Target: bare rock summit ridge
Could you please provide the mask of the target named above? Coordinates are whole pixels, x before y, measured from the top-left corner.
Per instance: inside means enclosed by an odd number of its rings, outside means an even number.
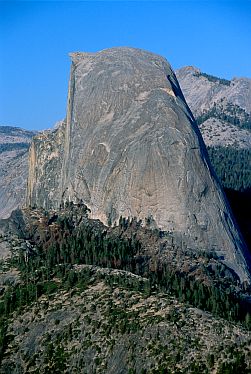
[[[77,201],[81,199],[91,210],[91,217],[99,219],[105,223],[118,221],[120,216],[128,217],[136,217],[143,220],[150,217],[159,228],[170,232],[186,247],[201,250],[215,250],[239,276],[241,280],[249,280],[248,261],[244,245],[235,226],[227,203],[209,164],[204,144],[192,114],[186,103],[172,68],[164,58],[146,51],[132,48],[112,48],[96,53],[71,53],[72,63],[70,77],[66,121],[53,132],[35,137],[30,149],[28,186],[27,191],[27,205],[58,208],[62,201]]]

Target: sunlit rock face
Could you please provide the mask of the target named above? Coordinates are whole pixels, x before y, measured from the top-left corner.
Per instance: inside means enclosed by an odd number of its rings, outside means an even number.
[[[144,220],[151,216],[154,224],[164,230],[173,232],[178,241],[184,246],[201,250],[213,250],[222,255],[226,263],[236,271],[242,280],[249,279],[243,244],[233,223],[229,208],[208,163],[205,147],[192,115],[185,101],[174,73],[167,61],[160,56],[141,50],[130,48],[114,48],[95,53],[71,53],[72,63],[70,79],[66,122],[44,139],[40,137],[35,138],[30,151],[29,178],[26,204],[47,207],[58,207],[63,200],[77,201],[82,199],[91,210],[91,217],[99,219],[106,223],[118,221],[120,216],[135,217]]]
[[[198,68],[191,66],[187,66],[177,70],[176,75],[180,84],[185,97],[190,108],[197,117],[203,113],[207,112],[209,109],[218,104],[221,104],[223,110],[227,110],[227,105],[234,105],[237,110],[237,113],[233,113],[242,120],[242,113],[238,111],[238,107],[251,115],[251,78],[235,78],[228,80],[212,76],[201,72]]]
[[[12,211],[17,208],[22,206],[25,202],[25,193],[28,174],[28,150],[31,139],[36,133],[34,132],[11,126],[0,126],[0,219],[9,217]]]
[[[251,130],[250,126],[251,118],[251,78],[235,78],[228,80],[220,78],[203,73],[197,68],[190,66],[177,69],[176,74],[183,93],[188,104],[199,123],[199,127],[206,145],[210,147],[228,147],[240,149],[247,149],[251,148]]]

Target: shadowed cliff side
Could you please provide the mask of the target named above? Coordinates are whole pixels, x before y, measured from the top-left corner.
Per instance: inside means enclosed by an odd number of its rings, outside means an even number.
[[[164,230],[174,232],[176,236],[176,240],[181,246],[201,250],[214,250],[239,276],[241,280],[249,280],[247,252],[232,219],[231,213],[218,183],[212,174],[204,144],[190,110],[185,101],[176,78],[170,66],[164,58],[145,51],[131,48],[114,48],[95,53],[71,53],[72,63],[66,124],[45,139],[35,138],[30,153],[30,159],[27,204],[32,206],[51,207],[58,207],[62,201],[77,201],[82,199],[91,210],[91,216],[107,223],[118,222],[120,216],[152,220],[154,224]]]

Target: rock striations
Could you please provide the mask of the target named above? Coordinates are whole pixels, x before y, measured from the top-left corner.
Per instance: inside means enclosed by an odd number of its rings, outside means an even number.
[[[245,247],[232,220],[231,214],[220,187],[215,179],[207,158],[205,147],[191,112],[186,103],[174,73],[166,60],[160,56],[141,50],[130,48],[112,48],[96,53],[71,53],[72,65],[69,86],[67,116],[66,121],[54,132],[35,137],[30,150],[27,204],[32,206],[51,207],[58,207],[62,201],[77,201],[82,199],[91,210],[91,218],[97,218],[106,223],[118,222],[120,216],[138,217],[144,221],[148,217],[157,227],[174,233],[176,240],[186,247],[201,250],[213,250],[224,259],[225,263],[234,269],[242,280],[249,280],[249,275]]]
[[[34,131],[30,131],[10,126],[0,126],[0,219],[9,217],[10,213],[19,206],[20,208],[25,202],[25,195],[26,183],[28,175],[28,150],[32,137],[37,133]]]

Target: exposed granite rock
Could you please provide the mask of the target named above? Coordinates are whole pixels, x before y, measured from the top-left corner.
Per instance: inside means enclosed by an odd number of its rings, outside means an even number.
[[[145,51],[129,48],[114,48],[95,53],[71,53],[72,63],[69,87],[68,104],[66,124],[45,137],[35,137],[30,150],[27,204],[41,206],[45,208],[52,206],[58,207],[62,201],[82,199],[91,210],[91,216],[106,223],[118,221],[120,216],[135,216],[143,220],[148,217],[152,217],[156,225],[165,230],[176,232],[177,238],[183,245],[201,250],[214,250],[224,258],[227,265],[233,268],[243,281],[249,279],[248,266],[244,257],[248,257],[238,232],[234,225],[227,203],[209,165],[204,144],[193,117],[185,101],[177,80],[170,66],[164,58]]]
[[[215,373],[223,372],[222,367],[226,362],[227,367],[236,367],[238,362],[243,362],[243,367],[248,374],[250,367],[250,348],[251,334],[241,326],[216,317],[197,308],[188,307],[169,295],[145,295],[137,291],[132,291],[116,286],[110,287],[102,281],[96,280],[94,273],[92,282],[81,291],[75,287],[72,291],[61,290],[50,297],[43,295],[34,303],[14,314],[8,326],[8,346],[0,368],[0,374],[10,373],[15,374],[38,372],[42,374],[54,371],[56,373],[84,373],[121,374],[162,373],[167,368],[170,373]],[[118,272],[113,269],[101,269],[108,279]],[[126,272],[122,273],[130,281],[133,274]]]
[[[28,150],[31,139],[35,132],[9,126],[0,126],[0,218],[7,218],[14,209],[24,204],[25,200],[25,192],[28,174]]]
[[[33,195],[33,199],[29,203],[32,205],[44,206],[48,208],[54,205],[59,206],[61,199],[58,193],[61,186],[63,153],[64,148],[63,147],[65,139],[65,122],[61,121],[52,131],[46,131],[39,134],[34,138],[29,151],[29,176],[27,184],[27,196]],[[34,181],[40,182],[37,189],[33,191]],[[54,201],[56,197],[58,201]]]
[[[230,81],[203,73],[197,68],[189,66],[180,69],[176,71],[176,75],[183,92],[186,100],[193,113],[198,121],[200,130],[207,146],[212,147],[218,146],[240,148],[251,148],[251,79],[247,78],[234,78]]]
[[[251,148],[251,131],[246,129],[240,129],[239,127],[225,121],[215,118],[209,118],[202,123],[199,127],[203,137],[205,144],[209,147],[228,147],[240,149],[247,149]]]
[[[213,106],[214,102],[219,102],[222,100],[226,103],[230,103],[239,107],[246,111],[247,113],[251,113],[251,78],[234,78],[230,81],[212,76],[201,72],[197,67],[187,66],[176,71],[176,75],[188,104],[195,116],[201,114],[204,110],[208,110],[208,108]]]

